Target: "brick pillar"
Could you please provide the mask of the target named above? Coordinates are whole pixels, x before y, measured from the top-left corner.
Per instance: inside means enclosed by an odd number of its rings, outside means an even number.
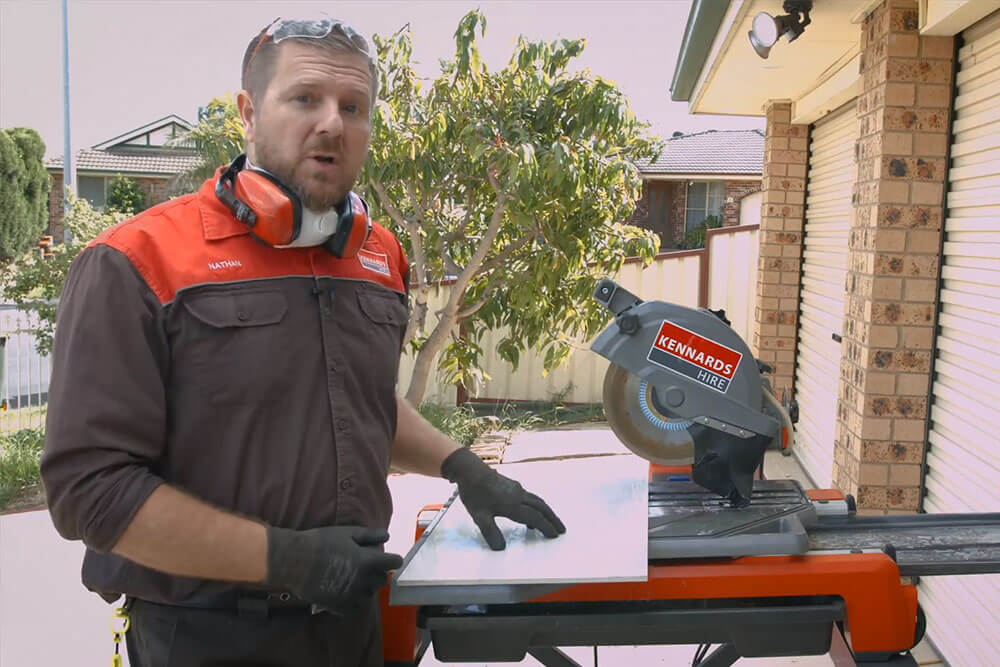
[[[936,313],[937,284],[948,146],[953,60],[953,38],[919,36],[917,0],[886,0],[865,19],[861,33],[863,92],[857,101],[862,134],[857,147],[858,173],[849,249],[843,357],[841,361],[834,481],[843,491],[855,494],[859,507],[867,513],[910,512],[918,510],[931,376],[930,369]]]
[[[762,214],[760,230],[760,251],[757,279],[757,301],[752,347],[758,358],[772,365],[776,371],[770,379],[779,399],[784,388],[791,392],[794,379],[795,345],[801,271],[801,260],[806,168],[808,155],[808,125],[791,125],[791,103],[784,101],[770,101],[765,105],[766,121],[765,149],[762,185]]]
[[[55,243],[63,243],[64,227],[62,223],[64,215],[63,180],[63,175],[62,171],[50,172],[51,182],[51,186],[49,196],[49,224],[46,231],[47,234],[52,235]]]

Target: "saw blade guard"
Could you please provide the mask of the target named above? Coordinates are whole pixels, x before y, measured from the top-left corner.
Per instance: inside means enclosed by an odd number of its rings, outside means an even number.
[[[685,456],[692,464],[695,481],[740,505],[748,503],[754,470],[759,466],[768,443],[780,432],[780,424],[765,407],[758,363],[742,338],[713,312],[660,301],[644,302],[609,279],[600,282],[594,296],[614,314],[616,319],[591,345],[591,349],[613,363],[605,379],[605,408],[615,434],[635,453],[655,462],[671,463]]]

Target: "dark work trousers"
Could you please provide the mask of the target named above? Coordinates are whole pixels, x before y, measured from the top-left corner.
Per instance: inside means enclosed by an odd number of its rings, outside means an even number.
[[[307,608],[270,610],[266,617],[241,615],[233,609],[205,609],[157,604],[135,599],[130,609],[131,627],[125,635],[130,667],[381,667],[383,663],[382,634],[379,606],[376,599],[365,611],[352,615],[337,615],[327,612],[312,614]]]

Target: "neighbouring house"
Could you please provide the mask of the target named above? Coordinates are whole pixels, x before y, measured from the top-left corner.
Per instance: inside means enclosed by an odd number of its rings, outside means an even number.
[[[169,189],[171,182],[177,175],[198,165],[201,161],[198,155],[191,147],[167,145],[168,143],[192,129],[192,125],[176,115],[169,115],[158,120],[120,135],[87,149],[77,151],[74,162],[77,195],[87,200],[98,210],[104,210],[110,184],[116,176],[121,175],[135,180],[145,191],[149,206],[161,203],[170,197]],[[61,223],[63,215],[63,155],[45,162],[52,179],[52,187],[50,193],[50,221],[48,232],[58,242],[64,241],[64,231]]]
[[[757,13],[783,14],[780,0],[721,0],[694,3],[673,77],[672,100],[688,102],[691,113],[757,115],[766,119],[757,293],[759,297],[752,347],[762,360],[772,365],[775,388],[792,390],[801,410],[795,453],[817,486],[833,485],[855,496],[860,513],[981,512],[1000,509],[1000,296],[1000,0],[838,0],[813,3],[810,26],[795,41],[779,40],[763,61],[747,39]],[[927,613],[929,637],[950,665],[996,665],[1000,620],[1000,576],[928,577],[920,581],[920,601]]]
[[[712,215],[717,217],[723,226],[760,223],[760,195],[765,136],[759,130],[710,130],[691,134],[676,133],[664,142],[664,150],[656,160],[637,164],[643,183],[642,197],[628,223],[657,232],[661,239],[661,251],[684,247],[686,234]]]

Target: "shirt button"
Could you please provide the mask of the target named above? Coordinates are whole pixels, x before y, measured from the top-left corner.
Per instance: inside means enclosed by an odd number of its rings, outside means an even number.
[[[245,321],[249,319],[249,315],[247,312],[243,311],[238,311],[237,316],[238,320],[243,321]]]
[[[340,483],[340,487],[343,491],[344,490],[350,489],[352,487],[352,483],[350,479],[345,479]]]
[[[336,362],[332,361],[330,362],[329,363],[328,368],[331,372],[335,372],[338,370],[338,366]]]
[[[339,430],[345,430],[347,427],[347,421],[343,419],[338,419],[336,423],[336,428]]]

